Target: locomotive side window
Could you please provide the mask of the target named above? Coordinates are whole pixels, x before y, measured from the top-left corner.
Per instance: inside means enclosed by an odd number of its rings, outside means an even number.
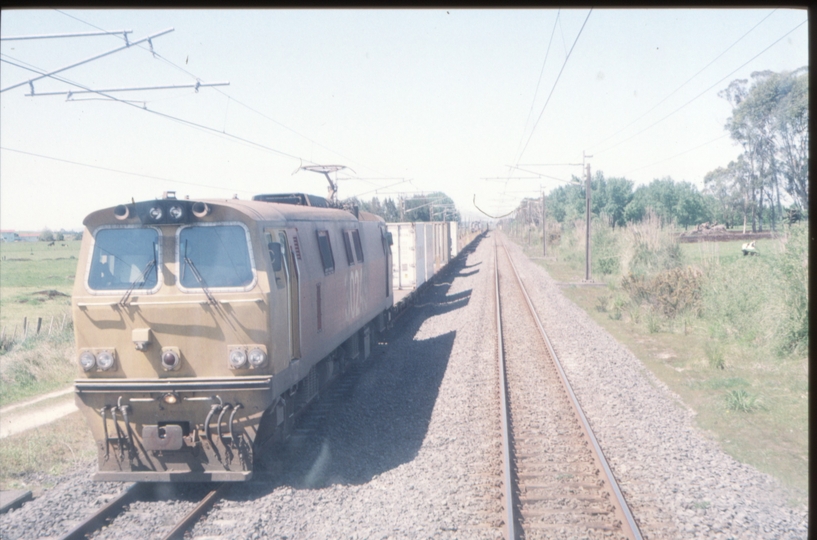
[[[343,230],[343,234],[344,244],[348,263],[350,266],[354,264],[354,260],[350,238],[349,237],[350,231]]]
[[[329,236],[327,230],[317,230],[317,237],[325,274],[330,274],[334,272],[335,266]]]
[[[191,226],[180,229],[178,246],[179,250],[180,273],[179,280],[181,286],[187,288],[224,287],[241,287],[249,285],[253,280],[253,269],[250,257],[247,234],[244,228],[239,225],[218,225],[214,226]]]
[[[278,289],[282,289],[286,287],[286,281],[287,277],[285,271],[284,265],[286,264],[285,257],[285,245],[280,242],[273,241],[273,237],[271,233],[267,232],[265,236],[267,241],[268,250],[271,262],[276,285]]]
[[[88,277],[88,286],[93,290],[121,290],[133,287],[140,289],[152,289],[157,286],[158,248],[158,230],[151,228],[112,228],[99,230],[95,236],[94,250]]]
[[[359,230],[356,229],[351,232],[355,248],[356,256],[359,263],[364,261],[363,252],[362,246],[359,234]]]

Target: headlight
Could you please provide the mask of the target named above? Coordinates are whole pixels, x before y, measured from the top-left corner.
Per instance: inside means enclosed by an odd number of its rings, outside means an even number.
[[[260,348],[255,348],[250,351],[249,356],[249,362],[252,368],[256,368],[260,367],[265,363],[266,359],[266,354]]]
[[[181,219],[184,213],[182,207],[180,206],[175,205],[170,207],[169,211],[169,215],[173,220],[177,221]]]
[[[247,355],[245,351],[240,349],[235,349],[230,352],[229,361],[230,367],[233,369],[240,369],[246,367],[247,359]]]
[[[162,219],[163,213],[162,208],[158,206],[153,206],[155,207],[150,208],[149,213],[150,218],[155,221],[158,221]]]
[[[180,357],[175,351],[171,350],[167,350],[163,352],[161,359],[162,367],[167,371],[169,371],[178,369],[180,365]]]
[[[102,351],[97,355],[96,360],[97,367],[102,370],[109,370],[113,367],[114,363],[114,357],[112,353],[108,351]]]
[[[96,363],[96,359],[94,355],[90,351],[86,351],[81,353],[79,357],[79,362],[81,366],[86,372],[91,371],[94,367]]]

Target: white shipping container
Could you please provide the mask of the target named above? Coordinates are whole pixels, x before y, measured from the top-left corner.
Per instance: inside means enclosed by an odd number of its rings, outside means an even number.
[[[436,270],[435,262],[435,245],[434,241],[435,237],[435,230],[433,221],[432,222],[424,223],[425,229],[425,281],[427,281],[434,275]]]
[[[394,290],[417,289],[433,275],[433,244],[431,227],[424,223],[387,223],[387,229],[392,235],[392,242],[393,275],[392,286]]]
[[[434,238],[434,265],[435,271],[438,271],[449,262],[450,258],[449,235],[449,222],[433,222]]]
[[[449,222],[450,244],[450,255],[452,259],[458,255],[459,251],[458,226],[458,222]]]

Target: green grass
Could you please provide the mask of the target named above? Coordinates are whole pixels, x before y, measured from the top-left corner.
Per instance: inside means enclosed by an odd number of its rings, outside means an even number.
[[[56,242],[52,248],[43,242],[30,243],[24,242],[0,243],[0,327],[6,327],[6,334],[12,334],[16,325],[18,333],[22,333],[23,318],[27,318],[29,323],[36,324],[38,318],[43,318],[43,325],[49,326],[52,317],[61,322],[63,316],[69,309],[80,244],[78,241]],[[49,295],[48,290],[58,293]]]
[[[680,244],[680,264],[703,268],[703,282],[712,289],[703,296],[700,316],[685,312],[671,318],[629,299],[621,288],[621,273],[603,274],[593,271],[593,278],[608,287],[565,287],[563,293],[636,355],[642,363],[671,388],[696,414],[696,423],[734,457],[772,475],[794,490],[793,502],[807,500],[809,471],[808,402],[808,334],[802,332],[808,316],[804,306],[807,260],[803,260],[804,238],[800,236],[787,245],[779,239],[760,240],[756,243],[760,256],[742,256],[740,242]],[[548,246],[549,258],[537,261],[558,281],[576,283],[584,278],[583,244],[572,239],[563,232],[561,245]],[[541,243],[525,249],[529,256],[541,256]],[[623,230],[617,242],[624,256],[628,251]],[[524,247],[526,239],[515,239]],[[671,256],[662,264],[672,264]]]
[[[95,443],[80,412],[75,412],[59,421],[21,433],[0,440],[0,490],[30,489],[36,497],[53,483],[49,478],[60,474],[81,463],[86,463],[94,458],[96,454]]]
[[[77,366],[74,360],[74,344],[72,327],[68,326],[64,331],[47,336],[43,334],[29,338],[24,342],[15,342],[8,350],[0,349],[0,407],[54,390],[69,386],[77,375]]]

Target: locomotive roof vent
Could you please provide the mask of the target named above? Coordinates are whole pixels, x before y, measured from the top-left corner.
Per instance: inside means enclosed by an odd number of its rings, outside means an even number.
[[[176,192],[174,191],[164,191],[163,194],[162,198],[165,199],[176,199]]]
[[[322,197],[303,193],[284,193],[280,194],[261,194],[253,196],[253,200],[275,203],[296,205],[317,207],[326,208],[331,207],[328,200]]]

